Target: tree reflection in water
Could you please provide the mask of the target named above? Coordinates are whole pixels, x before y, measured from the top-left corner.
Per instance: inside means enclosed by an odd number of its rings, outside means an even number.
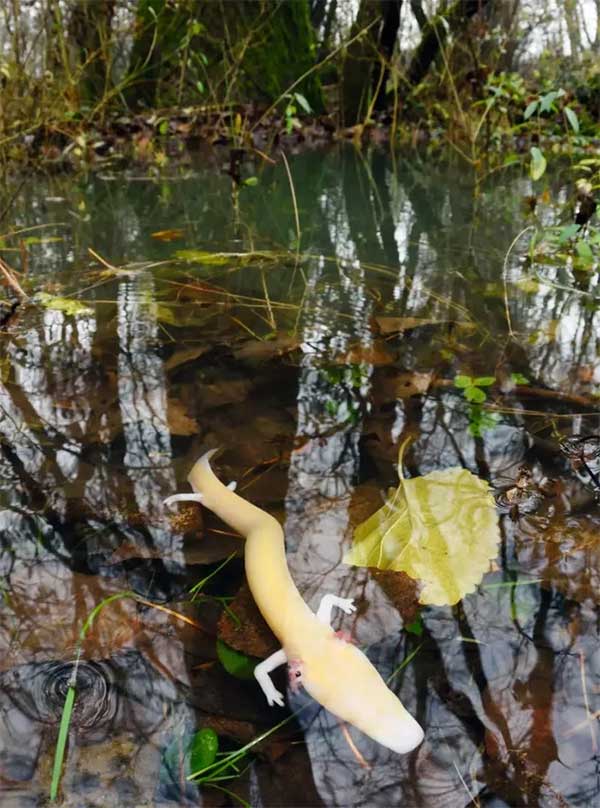
[[[80,715],[93,704],[111,704],[109,723],[75,726],[63,785],[70,798],[178,802],[193,798],[161,769],[161,753],[175,736],[210,722],[237,747],[281,717],[265,707],[253,684],[227,677],[214,662],[215,603],[191,609],[177,598],[232,550],[207,517],[202,543],[162,510],[163,497],[183,487],[187,468],[206,446],[224,445],[220,468],[257,504],[285,518],[289,566],[307,601],[314,606],[324,591],[358,598],[361,608],[350,629],[384,675],[391,674],[408,654],[419,651],[393,682],[404,703],[426,728],[426,741],[414,754],[400,758],[350,732],[371,769],[361,768],[334,718],[313,707],[301,716],[306,747],[283,743],[278,756],[266,754],[231,787],[265,805],[390,805],[593,805],[600,797],[597,761],[599,516],[590,483],[560,451],[558,437],[599,432],[593,406],[577,410],[549,390],[591,401],[599,380],[597,312],[565,288],[564,267],[545,265],[545,283],[518,285],[526,271],[515,252],[507,272],[511,325],[519,340],[508,339],[501,270],[506,249],[524,223],[520,197],[530,189],[519,177],[489,188],[476,200],[465,174],[415,163],[393,164],[377,151],[360,156],[344,150],[323,156],[301,155],[292,162],[307,259],[162,266],[133,268],[97,286],[83,258],[88,245],[117,263],[170,257],[175,247],[148,238],[153,231],[178,226],[185,228],[185,247],[240,252],[255,247],[288,246],[294,218],[280,167],[264,169],[259,194],[247,188],[240,197],[241,232],[232,221],[227,179],[203,169],[179,180],[159,180],[161,195],[148,183],[91,178],[83,183],[95,230],[66,214],[79,195],[58,177],[23,188],[16,199],[19,226],[45,223],[36,201],[43,194],[67,199],[55,220],[74,219],[62,242],[48,243],[30,260],[39,282],[65,282],[67,291],[89,286],[89,314],[28,308],[3,336],[0,363],[0,563],[5,597],[0,612],[0,791],[15,804],[45,793],[60,704],[60,687],[52,688],[72,661],[80,626],[95,604],[124,588],[190,613],[205,629],[204,633],[126,599],[106,608],[84,647],[85,673],[102,671],[106,696],[87,700],[82,677]],[[346,568],[340,561],[354,525],[377,508],[382,490],[396,483],[397,446],[407,434],[415,438],[405,461],[410,475],[460,465],[485,478],[498,493],[510,489],[525,463],[536,486],[547,476],[559,479],[553,496],[539,495],[531,509],[503,508],[499,568],[456,608],[423,608],[421,638],[406,633],[396,592],[368,570]],[[497,376],[493,399],[502,410],[499,425],[474,438],[469,431],[469,409],[451,385],[457,372]],[[242,578],[234,563],[216,581],[215,594],[234,593]],[[383,316],[405,323],[398,333],[380,329]],[[513,371],[530,380],[527,389],[513,388]]]

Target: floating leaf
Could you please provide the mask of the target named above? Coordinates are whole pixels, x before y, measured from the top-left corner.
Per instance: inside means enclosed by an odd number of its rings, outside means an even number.
[[[472,377],[463,375],[457,375],[454,380],[454,386],[461,389],[467,388],[473,386],[473,381]]]
[[[217,655],[220,661],[227,672],[239,679],[252,679],[257,660],[246,655],[232,648],[218,638],[216,645]]]
[[[536,181],[542,177],[546,170],[547,162],[541,150],[537,147],[532,147],[530,150],[531,154],[530,175],[532,180]]]
[[[199,771],[209,766],[215,761],[219,746],[219,740],[216,732],[211,728],[206,728],[202,729],[194,734],[188,746],[189,768],[191,772]]]
[[[358,566],[368,566],[404,572],[421,583],[420,603],[436,605],[453,605],[474,589],[488,570],[490,561],[496,557],[500,538],[497,513],[487,483],[465,469],[453,468],[431,472],[423,477],[404,479],[399,465],[400,483],[383,507],[356,528],[352,547],[343,560],[347,563]]]
[[[488,377],[476,377],[473,381],[473,385],[477,387],[481,387],[490,386],[494,384],[496,380],[495,377],[487,376]]]
[[[60,311],[68,315],[93,314],[93,309],[77,300],[66,298],[53,296],[47,293],[41,292],[35,295],[34,301],[45,308]]]
[[[257,185],[259,181],[257,176],[250,176],[243,180],[243,185],[249,187],[253,187]]]

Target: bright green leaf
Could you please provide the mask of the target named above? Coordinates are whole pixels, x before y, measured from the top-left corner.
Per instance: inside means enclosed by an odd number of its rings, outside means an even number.
[[[579,123],[578,118],[575,112],[569,107],[565,107],[564,111],[567,118],[574,132],[577,134],[579,133]]]
[[[546,169],[547,162],[541,150],[537,147],[531,147],[530,151],[531,155],[530,174],[532,180],[537,181],[542,177]]]
[[[344,559],[345,563],[403,572],[421,583],[420,603],[435,605],[453,605],[475,588],[489,568],[489,562],[497,556],[500,535],[495,504],[487,484],[466,469],[456,468],[434,471],[423,477],[404,479],[399,465],[400,481],[398,488],[391,493],[385,505],[355,529],[352,547]]]
[[[584,263],[591,264],[593,260],[593,254],[591,248],[588,243],[582,240],[576,242],[575,246],[578,256]]]
[[[42,237],[36,236],[28,236],[23,239],[23,243],[28,246],[32,245],[53,243],[57,242],[61,242],[64,240],[63,237],[57,236],[46,236]]]
[[[194,734],[188,746],[189,764],[189,768],[191,772],[199,771],[209,766],[215,761],[219,746],[219,740],[215,731],[210,728],[204,728]]]
[[[563,245],[571,239],[576,236],[579,231],[579,226],[576,224],[570,224],[560,229],[558,236],[558,244]]]
[[[309,114],[313,111],[310,105],[305,96],[300,93],[296,92],[294,96],[296,100],[306,113]]]
[[[540,112],[548,112],[551,110],[555,100],[561,95],[560,91],[551,91],[540,98]]]
[[[258,177],[254,176],[251,176],[243,180],[243,185],[250,187],[254,187],[254,186],[258,185],[259,179],[258,181]]]
[[[457,375],[454,380],[454,386],[458,388],[466,388],[472,386],[474,380],[469,376],[461,375]]]
[[[524,120],[528,120],[531,117],[538,107],[539,101],[536,99],[529,104],[525,110],[524,115]]]
[[[511,379],[515,384],[520,385],[525,385],[529,384],[529,380],[522,374],[517,372],[518,373],[511,373]]]
[[[465,398],[469,401],[475,403],[481,403],[485,401],[487,397],[486,393],[478,387],[473,386],[465,388],[464,393]]]
[[[473,385],[477,387],[484,387],[493,385],[496,381],[495,377],[487,376],[482,377],[476,377],[473,381]]]
[[[423,633],[424,629],[422,618],[421,618],[420,613],[411,623],[404,625],[404,630],[407,632],[420,637]]]
[[[219,639],[216,644],[217,655],[226,671],[237,678],[244,679],[252,679],[257,660],[250,657],[234,649]]]

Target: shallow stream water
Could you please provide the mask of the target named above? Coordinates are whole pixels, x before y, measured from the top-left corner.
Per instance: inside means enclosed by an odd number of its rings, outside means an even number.
[[[465,169],[342,149],[291,157],[296,206],[283,164],[244,166],[259,181],[232,192],[227,155],[209,154],[155,176],[138,165],[126,173],[35,178],[16,188],[11,225],[23,234],[3,240],[3,257],[17,266],[27,253],[28,279],[48,297],[20,306],[0,334],[0,804],[12,807],[46,805],[61,714],[85,619],[105,598],[127,592],[104,606],[80,645],[76,698],[60,792],[63,805],[167,805],[338,806],[592,806],[600,800],[598,721],[600,714],[600,515],[595,494],[600,364],[594,274],[583,279],[558,262],[539,269],[525,261],[529,235],[513,241],[522,228],[557,221],[560,209],[541,201],[533,214],[524,202],[532,183],[516,170],[484,183],[478,195]],[[288,708],[268,708],[255,682],[226,673],[216,651],[218,641],[258,659],[277,648],[244,590],[241,543],[215,518],[192,505],[168,513],[161,500],[186,488],[186,472],[203,450],[223,447],[214,465],[221,477],[284,524],[289,568],[305,599],[314,608],[326,591],[357,599],[357,615],[337,618],[379,669],[426,731],[424,744],[400,757],[339,722],[301,694],[288,693]],[[489,482],[498,503],[501,537],[497,558],[475,590],[455,606],[419,606],[417,589],[405,577],[342,564],[355,526],[380,507],[385,489],[397,485],[398,446],[411,437],[403,464],[408,477],[459,465]],[[239,748],[302,707],[300,714],[255,749],[235,779],[199,786],[186,781],[185,747],[199,727],[215,728],[223,751]],[[472,405],[454,383],[455,376],[493,377],[484,409]],[[548,181],[548,199],[565,200],[569,185],[560,177]],[[188,590],[228,559],[193,602]]]

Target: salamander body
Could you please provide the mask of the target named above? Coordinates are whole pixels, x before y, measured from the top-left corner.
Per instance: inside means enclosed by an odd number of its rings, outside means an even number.
[[[365,655],[355,646],[341,639],[330,626],[331,611],[335,605],[349,614],[355,610],[352,600],[330,595],[324,596],[315,615],[299,594],[288,569],[282,528],[274,518],[236,494],[216,477],[209,463],[214,450],[202,456],[194,465],[188,477],[194,494],[178,494],[165,500],[166,504],[184,500],[199,501],[245,538],[245,564],[247,580],[254,598],[264,618],[282,645],[282,649],[256,666],[255,675],[270,705],[283,705],[283,694],[276,689],[269,675],[270,671],[287,662],[290,667],[290,681],[293,688],[301,683],[312,697],[335,715],[353,725],[381,744],[399,753],[409,752],[422,742],[423,736],[422,728],[406,710]]]

